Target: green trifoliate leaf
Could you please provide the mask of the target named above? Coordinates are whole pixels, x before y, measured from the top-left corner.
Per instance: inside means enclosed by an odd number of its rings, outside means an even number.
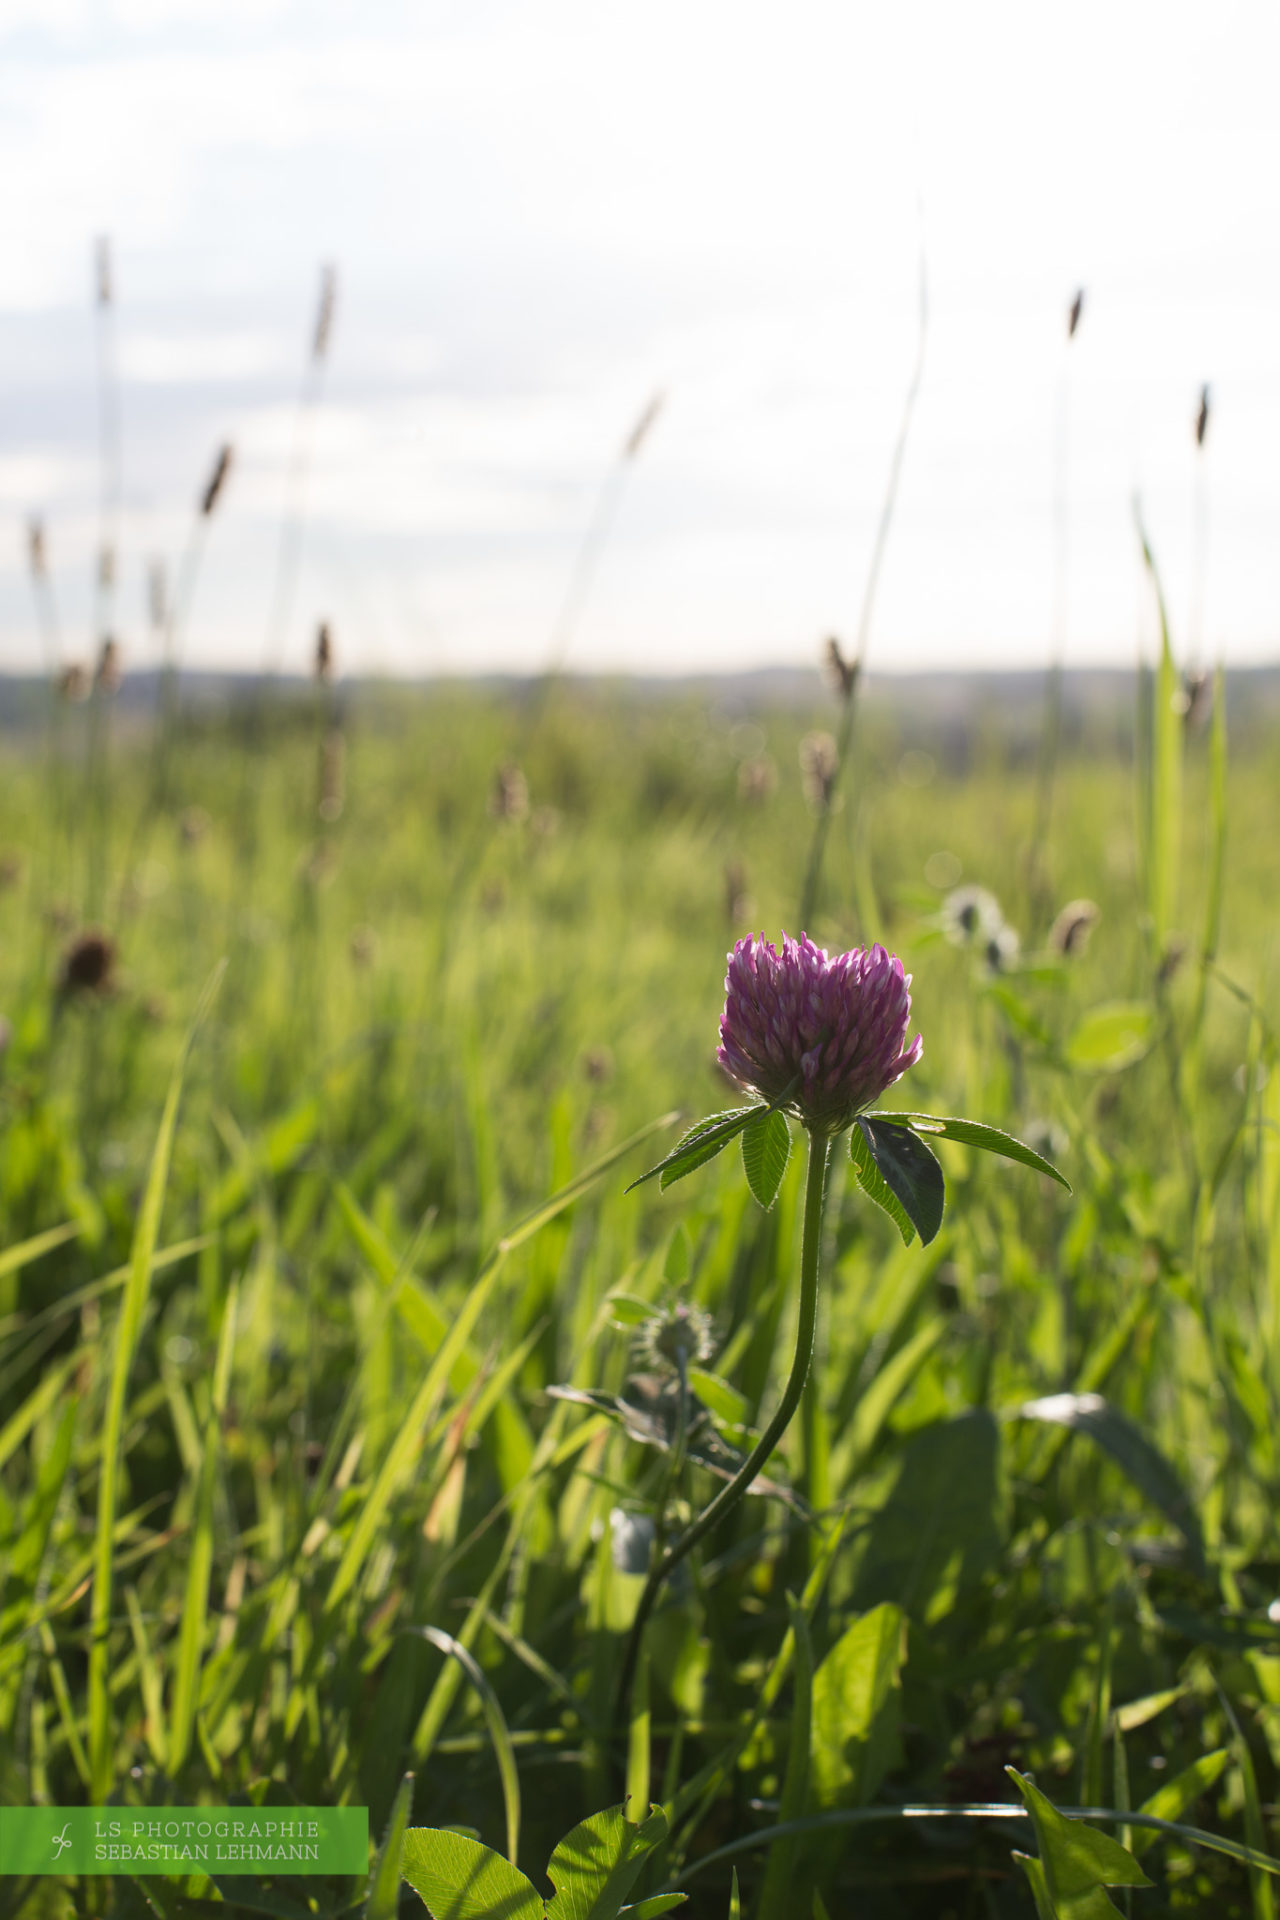
[[[849,1139],[850,1159],[859,1182],[867,1196],[889,1216],[897,1227],[905,1244],[910,1244],[915,1236],[915,1229],[908,1215],[882,1176],[868,1142],[859,1125],[855,1124],[850,1130]]]
[[[763,1209],[768,1210],[775,1199],[788,1163],[791,1146],[789,1127],[783,1114],[775,1110],[763,1110],[748,1122],[741,1135],[741,1149],[744,1168],[752,1193]]]
[[[403,1839],[402,1873],[423,1901],[433,1920],[494,1920],[499,1913],[506,1920],[543,1920],[545,1905],[532,1883],[511,1864],[481,1843],[447,1830],[420,1828],[407,1830]]]
[[[634,1824],[625,1818],[625,1804],[591,1816],[572,1830],[555,1848],[546,1872],[556,1891],[546,1905],[547,1920],[615,1920],[648,1855],[667,1837],[667,1820],[662,1808],[652,1808],[644,1819]]]
[[[995,1127],[951,1116],[940,1116],[918,1113],[891,1116],[895,1120],[900,1120],[918,1134],[951,1139],[1018,1162],[1049,1176],[1071,1191],[1069,1183],[1052,1163],[1017,1138]],[[871,1115],[874,1120],[881,1116]]]
[[[853,1132],[861,1131],[878,1171],[926,1246],[935,1238],[942,1221],[945,1202],[945,1183],[937,1158],[910,1127],[878,1117],[864,1116],[855,1121]]]
[[[715,1157],[762,1111],[755,1105],[712,1116],[697,1123],[686,1132],[667,1156],[628,1186],[628,1192],[658,1176],[662,1190]]]

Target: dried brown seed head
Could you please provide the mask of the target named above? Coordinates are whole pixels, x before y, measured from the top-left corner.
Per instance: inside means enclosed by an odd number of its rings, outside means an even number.
[[[100,929],[91,928],[84,930],[73,939],[64,951],[58,977],[58,991],[65,996],[77,995],[105,997],[114,989],[118,954],[116,943],[110,934]]]
[[[1073,338],[1078,328],[1082,313],[1085,296],[1085,289],[1081,286],[1077,290],[1071,303],[1068,315],[1068,339]]]
[[[207,518],[213,513],[224,487],[233,459],[233,447],[228,443],[224,443],[219,451],[212,471],[201,499],[200,514]]]
[[[1096,903],[1085,897],[1068,902],[1056,916],[1048,936],[1049,950],[1065,957],[1083,953],[1093,929],[1100,917],[1100,910]]]

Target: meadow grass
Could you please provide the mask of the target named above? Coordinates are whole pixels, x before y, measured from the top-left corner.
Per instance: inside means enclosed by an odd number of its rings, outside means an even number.
[[[1031,1773],[1055,1802],[1134,1812],[1128,1838],[1156,1885],[1117,1894],[1133,1914],[1271,1915],[1269,1875],[1140,1821],[1174,1821],[1271,1854],[1280,1733],[1280,1077],[1275,1073],[1274,740],[1187,732],[1168,663],[1143,697],[1152,721],[1063,742],[1044,846],[1036,765],[1012,753],[999,715],[930,740],[883,710],[862,715],[842,809],[831,816],[813,935],[833,950],[878,937],[905,959],[926,1054],[888,1104],[974,1116],[1029,1138],[1062,1166],[1074,1190],[944,1143],[949,1209],[937,1241],[905,1248],[835,1154],[814,1381],[771,1471],[811,1501],[747,1500],[670,1585],[652,1623],[630,1744],[612,1720],[618,1665],[644,1573],[633,1557],[660,1496],[687,1519],[715,1490],[710,1473],[639,1439],[640,1323],[682,1299],[709,1315],[716,1350],[692,1384],[728,1444],[764,1426],[787,1368],[796,1306],[802,1153],[768,1214],[750,1197],[736,1150],[668,1190],[623,1191],[690,1120],[735,1102],[713,1058],[727,946],[751,928],[794,929],[815,822],[801,785],[801,739],[834,715],[557,684],[533,716],[475,689],[276,703],[247,730],[216,716],[175,723],[160,811],[147,746],[122,733],[85,757],[69,712],[56,759],[10,746],[0,791],[1,902],[0,1219],[0,1801],[191,1803],[248,1791],[366,1805],[380,1833],[410,1769],[413,1824],[466,1827],[536,1877],[564,1830],[646,1782],[669,1827],[633,1898],[687,1883],[690,1915],[725,1915],[735,1864],[745,1913],[894,1915],[1030,1915],[1034,1894],[1009,1856],[1031,1836],[1004,1766]],[[208,1883],[5,1884],[4,1911],[213,1913]],[[119,949],[108,991],[59,988],[63,952],[90,908]],[[992,890],[1021,947],[966,941],[946,898],[964,884]],[[1084,950],[1052,950],[1052,912],[1083,896],[1100,910]],[[906,1819],[896,1808],[998,1802],[1007,1816]],[[341,806],[320,767],[335,725],[345,737]],[[359,1890],[296,1883],[335,1913]]]

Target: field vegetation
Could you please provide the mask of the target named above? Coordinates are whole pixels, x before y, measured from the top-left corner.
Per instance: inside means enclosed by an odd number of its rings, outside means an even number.
[[[0,794],[0,1803],[182,1805],[250,1798],[368,1805],[375,1839],[389,1822],[468,1831],[535,1881],[573,1823],[630,1799],[662,1808],[628,1901],[684,1890],[690,1916],[919,1916],[1274,1915],[1280,1734],[1280,1082],[1275,1053],[1275,737],[1257,724],[1229,750],[1222,688],[1188,699],[1168,652],[1125,711],[1063,737],[1055,757],[1015,751],[998,710],[936,737],[905,712],[869,705],[838,768],[839,690],[801,710],[704,692],[647,697],[601,684],[347,692],[339,682],[129,733],[104,686],[5,747]],[[694,1120],[739,1102],[714,1060],[727,948],[750,930],[797,932],[815,831],[827,834],[808,931],[832,952],[880,939],[907,965],[924,1056],[885,1104],[990,1122],[1050,1157],[1071,1185],[943,1141],[948,1207],[936,1239],[906,1245],[837,1151],[826,1217],[817,1355],[803,1406],[758,1490],[673,1575],[650,1623],[637,1686],[617,1700],[624,1645],[655,1537],[696,1515],[774,1406],[792,1351],[805,1169],[797,1149],[768,1212],[752,1197],[736,1147],[676,1184],[625,1190]],[[388,1882],[6,1881],[0,1909],[34,1915],[396,1912]],[[683,1375],[671,1357],[673,1326],[701,1342]],[[1010,1767],[1048,1796],[1031,1822]],[[1049,1804],[1112,1817],[1055,1828]]]

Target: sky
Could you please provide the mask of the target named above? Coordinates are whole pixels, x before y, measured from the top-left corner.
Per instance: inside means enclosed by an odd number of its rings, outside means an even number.
[[[0,558],[0,671],[37,667],[48,644],[28,577],[27,524],[43,521],[59,659],[86,657],[104,621],[134,666],[158,657],[145,583],[156,560],[187,585],[176,645],[193,665],[305,667],[321,619],[349,671],[423,674],[568,668],[665,672],[811,664],[828,632],[853,640],[919,342],[921,269],[928,295],[923,370],[867,642],[872,671],[1131,662],[1155,630],[1135,529],[1136,496],[1160,566],[1179,658],[1244,664],[1280,658],[1280,14],[1269,4],[871,4],[837,0],[304,0],[0,0]],[[338,271],[332,333],[322,366],[308,362],[322,269]],[[197,531],[195,507],[221,444],[235,457],[217,509]],[[104,604],[91,589],[106,497],[117,579]],[[112,303],[94,307],[97,237],[110,236]],[[631,428],[656,393],[664,401],[636,457],[619,459]],[[103,411],[118,422],[118,459],[102,462]],[[1202,448],[1193,429],[1203,383],[1212,407]],[[1075,338],[1065,323],[1077,287],[1086,292]]]

